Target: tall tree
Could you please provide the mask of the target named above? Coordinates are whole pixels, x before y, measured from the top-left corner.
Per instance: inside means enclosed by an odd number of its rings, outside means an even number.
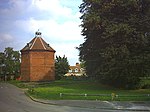
[[[3,52],[2,52],[0,52],[0,65],[3,64],[4,64],[4,59],[5,61],[4,54]]]
[[[3,52],[0,52],[0,72],[1,78],[3,74],[4,76],[4,66],[5,68],[4,61],[5,60],[4,53]]]
[[[18,76],[19,75],[20,67],[20,55],[19,51],[14,51],[13,48],[9,47],[7,47],[6,49],[5,47],[4,54],[5,60],[4,61],[5,67],[5,71],[7,75],[13,75]]]
[[[62,56],[64,57],[56,56],[55,63],[55,67],[56,79],[59,79],[67,73],[69,69],[69,64],[67,58],[68,57]]]
[[[82,22],[81,27],[82,25],[82,34],[85,38],[85,42],[79,46],[80,54],[80,59],[85,61],[86,70],[88,75],[92,77],[99,77],[99,79],[102,83],[106,83],[118,87],[129,88],[133,88],[137,86],[140,80],[140,76],[145,76],[149,74],[150,60],[149,62],[150,54],[150,0],[83,0],[83,2],[80,6],[80,11],[82,14],[81,18]]]

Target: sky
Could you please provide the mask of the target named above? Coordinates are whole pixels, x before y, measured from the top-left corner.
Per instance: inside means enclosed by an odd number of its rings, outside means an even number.
[[[79,19],[81,15],[79,11],[79,7],[82,2],[82,0],[0,0],[0,52],[3,52],[6,47],[11,47],[15,49],[13,50],[19,51],[29,42],[35,37],[35,32],[39,30],[41,33],[42,31],[42,37],[52,48],[56,50],[55,56],[59,56],[63,57],[64,55],[66,56],[68,60],[70,65],[75,65],[76,62],[79,62],[79,51],[75,48],[77,47],[84,42],[84,38],[81,35],[81,30],[80,23],[81,25],[81,20]]]

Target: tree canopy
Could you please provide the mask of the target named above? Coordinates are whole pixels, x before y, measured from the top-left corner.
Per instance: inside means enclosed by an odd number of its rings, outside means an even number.
[[[13,75],[18,76],[19,75],[20,67],[20,55],[19,51],[14,51],[13,48],[9,47],[5,48],[4,52],[0,52],[0,59],[1,71],[1,75]]]
[[[117,87],[130,88],[135,88],[139,84],[140,78],[144,76],[148,76],[150,72],[150,14],[150,0],[83,0],[83,2],[80,6],[80,11],[82,14],[81,18],[82,22],[81,26],[82,28],[82,34],[85,38],[85,42],[78,47],[79,51],[80,51],[79,55],[81,60],[85,61],[85,64],[87,75],[98,78],[103,83],[109,84]]]
[[[59,79],[67,73],[69,69],[69,65],[67,57],[64,56],[66,55],[62,56],[64,57],[56,56],[55,63],[55,67],[56,79]]]

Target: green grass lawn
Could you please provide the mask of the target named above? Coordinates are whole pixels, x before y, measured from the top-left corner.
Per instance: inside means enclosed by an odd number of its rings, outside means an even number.
[[[49,83],[13,83],[18,85],[19,86],[25,88],[29,88],[28,94],[36,98],[52,100],[87,100],[112,100],[112,93],[116,93],[114,94],[119,96],[117,97],[115,97],[114,100],[119,101],[150,101],[150,89],[146,89],[130,90],[125,90],[113,88],[105,85],[103,85],[97,82],[91,81],[82,81],[64,80],[60,80],[58,81],[57,81]],[[61,97],[60,95],[61,92]],[[149,97],[148,95],[149,93]]]

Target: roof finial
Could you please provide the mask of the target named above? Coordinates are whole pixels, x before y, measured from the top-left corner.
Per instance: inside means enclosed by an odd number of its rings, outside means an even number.
[[[41,34],[43,33],[39,32],[39,28],[38,31],[35,32],[35,37],[41,37]]]

